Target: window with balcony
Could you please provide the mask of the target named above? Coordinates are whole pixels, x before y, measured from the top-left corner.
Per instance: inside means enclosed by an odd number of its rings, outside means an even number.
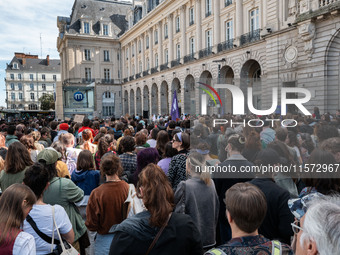
[[[180,32],[180,16],[177,16],[175,20],[176,22],[175,26],[176,28],[176,33]]]
[[[19,100],[22,100],[23,98],[23,93],[19,93]]]
[[[20,74],[18,74],[18,79],[21,80],[22,79],[22,75]]]
[[[191,7],[189,10],[189,26],[193,25],[194,23],[194,7]]]
[[[91,68],[85,68],[85,80],[87,81],[91,81]]]
[[[257,8],[255,9],[250,11],[250,32],[252,32],[259,29],[259,9]]]
[[[30,86],[30,90],[34,90],[34,84],[31,83]]]
[[[84,57],[85,61],[90,61],[91,59],[91,53],[90,49],[84,49]]]
[[[104,36],[108,36],[109,34],[109,26],[107,24],[103,24],[103,34]]]
[[[42,80],[46,80],[46,78],[45,74],[42,74]]]
[[[146,49],[149,49],[149,36],[146,36]]]
[[[165,59],[164,57],[165,61],[166,65],[169,61],[169,56],[168,49],[165,49],[164,54]]]
[[[110,80],[111,79],[110,74],[110,69],[106,69],[105,67],[104,72],[104,79],[106,82]]]
[[[228,41],[234,38],[233,31],[233,22],[231,19],[229,22],[228,20],[225,24],[226,34],[225,40]]]
[[[30,96],[31,100],[34,100],[35,96],[34,98],[34,93],[30,93]]]
[[[158,30],[155,30],[154,33],[154,40],[156,46],[158,43]]]
[[[212,0],[206,0],[206,17],[210,16],[211,15],[212,5]]]
[[[129,58],[129,48],[126,48],[126,53],[125,51],[126,55],[126,60],[130,59]]]
[[[34,79],[34,75],[32,74],[30,74],[30,80],[33,80]]]
[[[11,83],[10,88],[11,86],[11,90],[15,90],[15,84],[13,83]]]
[[[150,62],[148,57],[146,61],[147,65],[147,70],[151,69],[150,68]]]
[[[180,44],[177,44],[176,47],[176,56],[177,60],[180,60],[181,56],[180,48]]]
[[[165,39],[168,39],[168,24],[167,22],[164,26],[164,35]]]
[[[11,81],[12,80],[14,80],[14,74],[10,74]]]
[[[142,69],[142,63],[143,62],[139,61],[139,72],[140,74],[143,70]]]
[[[22,90],[22,88],[23,88],[21,83],[18,83],[18,90]]]
[[[140,54],[141,52],[141,40],[139,40],[138,43],[138,50]]]
[[[56,81],[57,80],[57,76],[55,75],[53,75],[53,81]]]
[[[14,100],[15,100],[15,93],[11,93],[11,99]]]
[[[232,0],[225,0],[225,7],[226,7],[232,4]]]
[[[104,55],[104,60],[105,62],[109,62],[110,60],[109,50],[105,50],[103,51]]]
[[[211,48],[212,46],[212,30],[210,29],[211,30],[207,30],[206,33],[206,48]]]
[[[189,39],[190,53],[192,55],[194,55],[195,51],[195,41],[194,37],[192,37]]]
[[[159,64],[158,55],[156,52],[155,57],[155,67],[157,68]]]
[[[46,84],[42,84],[42,90],[46,90]]]
[[[85,34],[89,34],[90,32],[90,26],[89,22],[84,22],[83,25],[83,33]]]

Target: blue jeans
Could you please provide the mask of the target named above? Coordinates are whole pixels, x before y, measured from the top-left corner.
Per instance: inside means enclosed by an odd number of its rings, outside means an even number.
[[[114,234],[111,234],[101,235],[97,233],[97,236],[96,236],[94,248],[95,248],[95,255],[105,255],[109,254],[109,252],[112,240],[113,240]]]

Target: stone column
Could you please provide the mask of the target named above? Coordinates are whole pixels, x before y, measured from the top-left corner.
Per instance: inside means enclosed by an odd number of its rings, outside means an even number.
[[[154,29],[150,28],[149,33],[149,56],[150,66],[150,70],[154,67],[153,56],[153,50],[152,50],[154,45],[153,34],[153,30]]]
[[[180,9],[180,13],[181,31],[181,57],[183,57],[187,55],[187,45],[188,43],[186,39],[186,5],[182,5]]]
[[[235,38],[238,39],[243,33],[243,0],[237,0],[236,3],[236,25],[235,23],[236,29],[236,34]]]
[[[141,56],[142,68],[142,72],[145,71],[145,49],[144,40],[145,38],[143,34],[142,34],[140,39],[141,41]]]
[[[163,24],[161,20],[158,24],[158,45],[159,43],[158,48],[158,58],[159,66],[163,64],[163,31],[162,33]]]
[[[132,49],[131,44],[130,42],[127,46],[129,50],[128,51],[128,77],[132,75],[131,65],[132,57]]]
[[[173,14],[170,14],[168,17],[168,27],[169,43],[169,64],[174,58],[174,54],[173,37],[174,33],[173,20]]]
[[[196,31],[196,36],[195,40],[196,44],[196,52],[200,51],[202,48],[202,29],[201,25],[202,23],[202,19],[201,0],[196,0],[195,13]]]
[[[138,57],[139,52],[138,51],[138,41],[139,40],[135,39],[134,48],[135,46],[135,74],[139,73]]]
[[[214,29],[213,34],[214,32],[214,40],[213,45],[216,45],[216,48],[218,44],[221,43],[221,35],[222,31],[221,30],[220,13],[220,1],[213,1],[214,9]],[[214,52],[217,52],[217,48],[216,51]]]

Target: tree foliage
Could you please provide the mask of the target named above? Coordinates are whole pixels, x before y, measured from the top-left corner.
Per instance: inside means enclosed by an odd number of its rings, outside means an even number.
[[[41,103],[41,110],[50,110],[50,109],[54,110],[55,108],[55,102],[53,94],[46,94],[44,95],[39,98],[39,102]]]

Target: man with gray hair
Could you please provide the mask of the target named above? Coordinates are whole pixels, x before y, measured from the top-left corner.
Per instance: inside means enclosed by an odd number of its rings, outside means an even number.
[[[340,196],[325,196],[319,193],[312,193],[301,198],[289,200],[289,206],[296,219],[294,223],[292,223],[292,227],[295,234],[293,243],[293,247],[296,255],[306,255],[304,254],[312,255],[316,254],[325,255],[331,255],[340,254]]]

